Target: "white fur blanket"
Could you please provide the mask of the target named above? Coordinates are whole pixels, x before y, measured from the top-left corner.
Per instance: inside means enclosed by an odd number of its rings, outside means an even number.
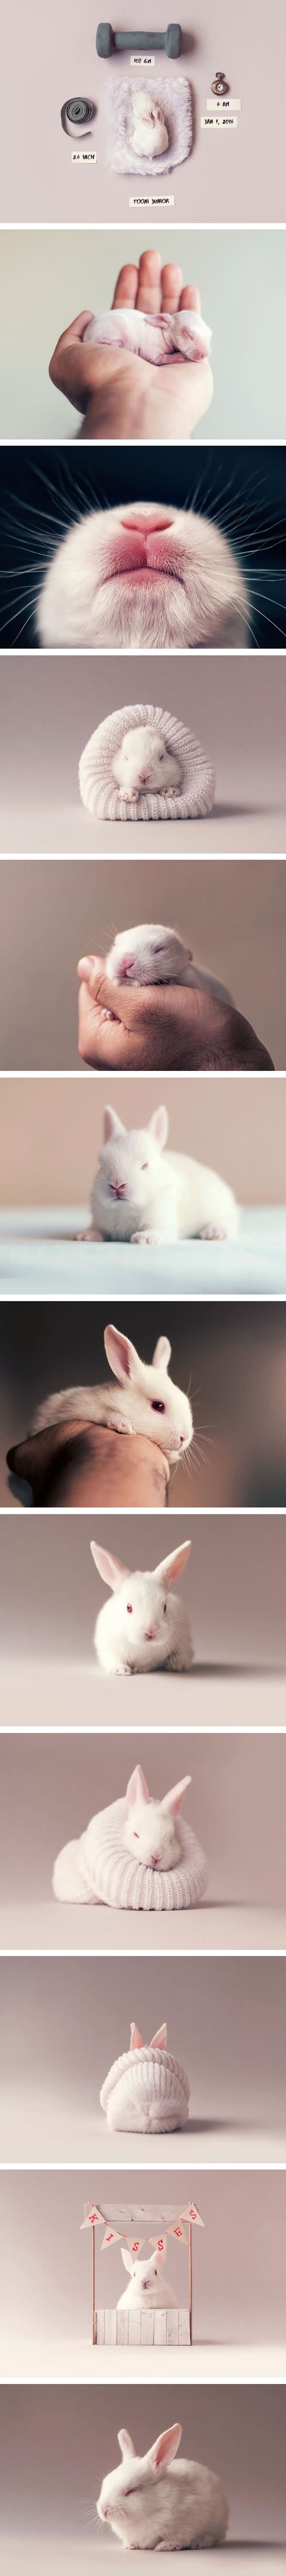
[[[81,756],[79,767],[80,794],[85,807],[102,818],[137,822],[143,819],[183,819],[204,817],[211,811],[214,799],[214,777],[211,765],[202,747],[180,720],[160,708],[140,705],[122,707],[103,720],[89,739]],[[147,791],[138,797],[137,805],[132,804],[121,795],[112,776],[112,759],[120,747],[125,731],[144,725],[154,724],[155,731],[160,731],[167,746],[178,758],[181,768],[181,787],[171,794]]]
[[[192,97],[190,84],[187,78],[181,74],[173,74],[160,79],[156,71],[149,81],[150,92],[167,127],[169,138],[169,148],[154,158],[135,154],[129,139],[134,123],[134,99],[136,88],[136,77],[125,78],[111,69],[108,75],[106,91],[106,105],[110,129],[108,161],[114,172],[152,179],[155,190],[157,177],[165,177],[169,170],[189,157],[192,147]],[[144,87],[148,85],[144,74]]]

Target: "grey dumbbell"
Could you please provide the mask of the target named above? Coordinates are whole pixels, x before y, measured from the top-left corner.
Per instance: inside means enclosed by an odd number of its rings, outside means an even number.
[[[136,53],[144,53],[165,50],[169,57],[174,58],[180,56],[181,46],[181,26],[175,23],[169,25],[164,33],[139,31],[118,32],[114,33],[111,25],[103,22],[98,25],[96,36],[96,49],[99,56],[106,59],[111,55],[113,51],[119,52],[124,51],[131,52],[133,48]]]

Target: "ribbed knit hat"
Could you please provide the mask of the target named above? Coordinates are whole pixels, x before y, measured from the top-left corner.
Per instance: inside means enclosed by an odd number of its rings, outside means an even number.
[[[211,811],[214,798],[214,776],[211,765],[201,745],[181,721],[160,708],[134,704],[116,711],[101,722],[87,743],[79,762],[79,781],[82,800],[89,811],[102,818],[127,822],[154,819],[176,820],[203,817]],[[154,731],[161,733],[166,748],[176,755],[181,767],[181,786],[170,794],[166,791],[141,793],[136,804],[122,797],[112,775],[112,761],[121,746],[125,732],[144,726],[154,726]]]
[[[185,2072],[167,2050],[150,2046],[142,2046],[122,2056],[114,2063],[101,2088],[100,2101],[107,2117],[107,2123],[114,2130],[148,2132],[160,2132],[185,2127],[188,2118],[189,2084]]]

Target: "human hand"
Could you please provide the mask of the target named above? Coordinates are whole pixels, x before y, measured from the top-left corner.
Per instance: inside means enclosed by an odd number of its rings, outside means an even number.
[[[161,1509],[166,1507],[170,1470],[168,1459],[154,1441],[141,1434],[132,1439],[86,1421],[73,1420],[51,1425],[12,1447],[7,1454],[7,1463],[11,1474],[30,1484],[35,1509],[60,1508],[104,1508]]]
[[[107,977],[103,960],[91,956],[80,960],[78,970],[80,980],[79,1003],[79,1052],[84,1062],[95,1069],[111,1071],[230,1069],[273,1069],[270,1057],[249,1024],[235,1008],[196,988],[172,985],[144,987],[113,984]]]
[[[50,363],[49,372],[52,381],[84,417],[80,438],[112,439],[187,440],[212,401],[213,379],[208,359],[175,362],[165,367],[157,366],[124,349],[93,347],[83,341],[83,332],[92,315],[85,309],[60,337]],[[152,314],[171,313],[185,309],[200,311],[200,298],[196,286],[182,286],[182,273],[179,266],[169,263],[162,267],[159,253],[153,249],[142,252],[138,266],[128,263],[120,272],[116,284],[112,309],[133,308]]]

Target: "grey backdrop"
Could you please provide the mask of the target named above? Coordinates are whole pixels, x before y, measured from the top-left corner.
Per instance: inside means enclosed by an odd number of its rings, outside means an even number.
[[[190,2079],[190,2119],[184,2130],[169,2137],[145,2139],[146,2163],[161,2161],[164,2172],[172,2162],[185,2162],[191,2138],[201,2164],[222,2160],[235,2164],[285,2162],[286,2139],[286,1963],[280,1958],[171,1960],[102,1958],[99,1970],[92,1959],[74,1957],[70,1959],[3,1959],[0,1965],[0,2032],[2,2095],[0,2158],[5,2163],[90,2163],[96,2156],[103,2163],[134,2167],[140,2160],[140,2142],[129,2133],[111,2133],[99,2105],[100,2086],[114,2060],[129,2047],[130,2023],[135,2019],[146,2042],[167,2018],[169,2050],[186,2069]]]
[[[269,654],[126,654],[23,655],[2,656],[0,702],[1,808],[1,847],[3,852],[114,854],[116,859],[149,856],[178,856],[285,851],[285,783],[286,655]],[[114,709],[141,702],[168,709],[169,714],[179,716],[204,745],[214,768],[216,780],[215,809],[205,821],[164,823],[100,823],[82,807],[78,784],[78,762],[86,741],[99,722]]]
[[[2,2533],[54,2534],[55,2543],[63,2534],[80,2535],[84,2566],[85,2546],[93,2533],[94,2546],[104,2554],[106,2536],[96,2519],[96,2501],[103,2475],[118,2461],[117,2426],[124,2419],[140,2452],[145,2449],[168,2422],[181,2421],[183,2455],[204,2460],[224,2479],[230,2502],[230,2536],[237,2540],[283,2541],[285,2537],[285,2462],[286,2402],[284,2389],[224,2388],[156,2390],[156,2420],[153,2390],[110,2387],[95,2392],[89,2389],[2,2390],[0,2402],[0,2425],[3,2459],[2,2492]]]
[[[120,2177],[98,2168],[75,2172],[2,2173],[0,2180],[0,2243],[2,2336],[22,2366],[33,2372],[33,2347],[42,2336],[44,2313],[48,2367],[50,2345],[56,2354],[65,2337],[73,2357],[79,2344],[88,2350],[90,2334],[91,2260],[90,2232],[80,2235],[85,2203],[95,2202],[109,2215],[119,2202],[126,2211],[126,2229],[132,2233],[126,2207],[147,2209],[138,2233],[147,2236],[149,2207],[158,2213],[149,2222],[154,2233],[162,2227],[162,2213],[169,2205],[178,2215],[192,2197],[204,2221],[204,2231],[193,2230],[194,2345],[257,2343],[261,2360],[271,2345],[283,2348],[285,2341],[286,2280],[286,2173],[203,2172],[187,2161],[179,2175],[169,2170],[167,2179],[140,2167]],[[95,2232],[96,2298],[98,2307],[116,2305],[125,2284],[120,2244],[101,2253],[104,2225]],[[166,2274],[179,2305],[188,2303],[188,2249],[167,2238]],[[17,2208],[17,2266],[15,2262],[15,2212]],[[168,2418],[169,2397],[166,2391],[165,2401]]]
[[[13,1906],[21,1942],[21,1902],[52,1898],[52,1875],[55,1856],[62,1844],[85,1830],[91,1816],[124,1795],[135,1763],[140,1762],[151,1792],[156,1798],[189,1772],[192,1778],[182,1811],[202,1843],[208,1859],[207,1903],[285,1906],[286,1894],[285,1827],[286,1791],[286,1735],[214,1735],[212,1739],[178,1732],[163,1742],[154,1735],[96,1736],[0,1735],[0,1865],[1,1907]],[[125,1914],[120,1917],[119,1938],[124,1948]],[[152,1917],[155,1948],[161,1919]],[[142,1924],[142,1947],[144,1943],[144,1918]]]
[[[190,1611],[196,1664],[219,1670],[286,1666],[285,1522],[283,1516],[219,1517],[211,1513],[201,1517],[187,1510],[179,1530],[175,1511],[156,1516],[156,1526],[144,1515],[134,1518],[108,1514],[103,1524],[100,1514],[41,1516],[0,1517],[1,1621],[1,1650],[6,1659],[17,1657],[23,1670],[26,1658],[42,1658],[43,1668],[57,1660],[60,1675],[65,1663],[96,1674],[93,1641],[96,1613],[107,1596],[91,1556],[90,1542],[92,1535],[132,1566],[152,1566],[188,1534],[191,1539],[191,1555],[181,1580],[181,1594]],[[97,1717],[97,1694],[94,1690],[94,1725]],[[189,1721],[193,1702],[189,1697]]]
[[[283,439],[285,426],[286,368],[284,317],[285,289],[285,231],[243,230],[189,227],[175,230],[170,211],[169,226],[137,224],[97,230],[6,230],[1,239],[0,330],[6,353],[1,410],[2,438],[76,438],[81,418],[51,382],[48,373],[49,359],[62,329],[85,307],[102,312],[112,304],[117,271],[130,257],[135,263],[153,235],[162,259],[179,263],[185,284],[192,280],[199,284],[203,316],[211,326],[214,393],[211,409],[195,430],[195,440]],[[275,366],[269,363],[269,346],[265,318],[270,303]],[[77,194],[72,211],[77,222]],[[74,173],[75,191],[81,176]],[[211,162],[215,171],[215,144]]]

